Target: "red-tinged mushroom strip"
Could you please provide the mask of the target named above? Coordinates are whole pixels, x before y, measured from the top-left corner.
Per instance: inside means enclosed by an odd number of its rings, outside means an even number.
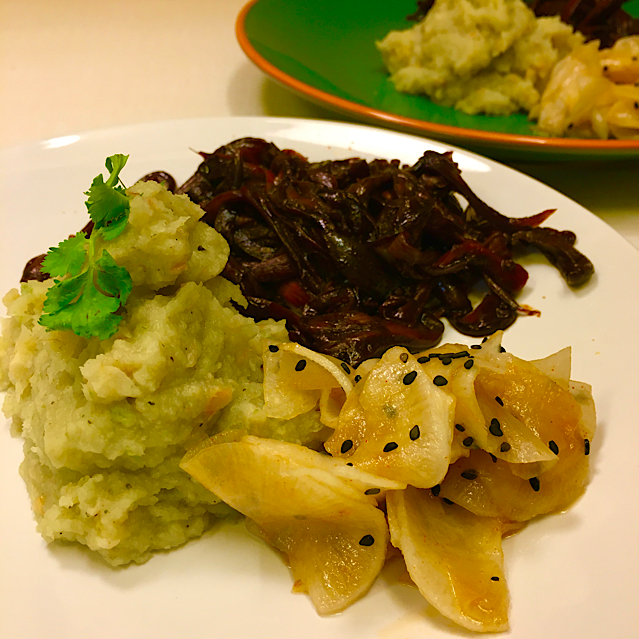
[[[442,317],[467,336],[486,336],[511,325],[519,314],[539,314],[514,300],[527,282],[527,271],[515,261],[518,248],[531,247],[543,252],[571,285],[584,284],[593,273],[592,263],[574,248],[575,234],[538,226],[552,214],[552,209],[519,219],[503,216],[478,197],[465,182],[451,154],[428,151],[412,166],[402,166],[399,161],[352,159],[311,163],[296,152],[281,149],[261,139],[243,138],[210,153],[201,153],[203,161],[194,175],[179,189],[205,210],[203,219],[227,239],[232,252],[222,275],[240,286],[249,306],[239,311],[254,318],[285,319],[291,340],[354,365],[367,358],[379,356],[391,346],[401,345],[415,352],[438,344],[444,329]],[[482,288],[489,290],[474,307],[469,296]],[[171,184],[165,172],[146,177]],[[463,209],[458,195],[470,204]]]

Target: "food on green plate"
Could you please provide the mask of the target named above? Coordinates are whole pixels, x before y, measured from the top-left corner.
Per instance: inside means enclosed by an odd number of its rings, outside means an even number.
[[[638,6],[636,0],[529,0],[529,4],[537,16],[559,15],[562,20],[584,34],[588,40],[599,40],[602,47],[607,48],[613,46],[616,41],[627,36],[639,34],[639,25]]]
[[[64,306],[69,329],[79,327],[80,336],[69,330],[51,330],[46,314],[38,322],[55,286],[52,280],[30,281],[5,296],[9,318],[4,320],[0,344],[0,385],[7,390],[3,412],[13,420],[13,431],[24,438],[25,459],[20,469],[29,491],[39,531],[47,541],[60,540],[82,542],[113,565],[146,561],[153,551],[174,547],[200,535],[219,517],[233,512],[179,469],[179,462],[189,447],[218,431],[241,428],[252,434],[309,444],[323,427],[313,412],[288,421],[266,416],[263,406],[261,359],[263,340],[287,340],[284,323],[267,320],[257,323],[240,315],[233,305],[246,303],[237,287],[219,276],[228,258],[228,244],[214,229],[198,220],[204,212],[185,196],[173,195],[159,184],[147,181],[127,189],[128,220],[116,238],[92,233],[92,241],[81,234],[72,239],[77,251],[69,260],[69,276],[62,278],[62,265],[55,271],[61,281],[70,282],[81,264],[89,241],[97,264],[103,263],[107,250],[115,264],[129,274],[132,288],[124,309],[118,312],[116,333],[104,340],[103,324],[91,322],[103,305],[104,280],[99,276],[89,283],[100,297],[90,296],[89,310],[79,293]],[[94,337],[83,336],[94,327],[98,332]]]
[[[611,49],[599,49],[596,41],[589,42],[577,48],[557,64],[553,70],[540,102],[531,115],[535,117],[543,130],[553,135],[573,135],[581,137],[589,137],[627,139],[639,139],[639,35],[619,39]]]
[[[392,31],[377,44],[397,91],[426,95],[439,104],[450,106],[470,114],[483,113],[507,116],[520,110],[530,111],[538,104],[554,65],[584,41],[583,37],[555,16],[538,19],[522,0],[436,0],[424,19],[413,27],[403,31]]]
[[[392,545],[402,552],[410,577],[428,601],[443,614],[470,631],[492,632],[508,630],[509,595],[504,571],[501,540],[538,515],[565,510],[584,491],[588,477],[588,455],[595,428],[595,412],[589,386],[570,381],[570,348],[538,361],[526,362],[504,351],[500,331],[483,344],[470,347],[454,343],[416,354],[394,346],[378,360],[366,360],[356,368],[335,366],[334,359],[292,344],[271,344],[264,350],[266,414],[294,417],[316,411],[335,428],[323,446],[332,457],[295,445],[227,432],[200,444],[186,455],[181,467],[248,518],[251,528],[288,558],[298,589],[308,593],[320,615],[337,612],[365,594],[382,567],[384,554],[377,545],[386,541],[389,530],[378,506],[385,503]],[[342,408],[322,404],[328,395]]]
[[[295,591],[307,593],[320,615],[339,612],[367,593],[383,566],[391,543],[403,554],[409,576],[432,605],[459,625],[474,631],[502,631],[508,627],[509,599],[500,540],[535,517],[567,508],[583,492],[588,480],[588,455],[595,430],[595,412],[589,385],[570,381],[570,348],[532,363],[518,359],[501,348],[502,331],[475,345],[447,344],[426,350],[392,345],[375,358],[356,357],[358,365],[290,341],[284,322],[243,316],[248,303],[239,287],[219,274],[239,271],[224,236],[202,221],[206,213],[185,194],[175,195],[159,182],[145,180],[127,189],[118,181],[126,156],[108,158],[109,178],[96,177],[87,195],[91,225],[48,252],[40,267],[56,277],[30,279],[4,296],[8,311],[0,337],[0,386],[7,391],[3,409],[24,441],[25,458],[21,467],[41,535],[49,542],[57,540],[83,543],[114,566],[145,562],[155,551],[172,548],[202,534],[218,518],[243,513],[251,530],[285,555],[295,578]],[[427,154],[419,162],[445,168],[425,181],[441,190],[446,175],[469,200],[468,218],[486,217],[476,230],[495,225],[483,246],[475,234],[448,250],[442,267],[465,262],[463,251],[473,250],[489,274],[499,273],[492,251],[506,260],[505,233],[522,234],[525,240],[560,247],[551,257],[568,280],[591,274],[591,264],[572,248],[574,237],[536,226],[548,213],[518,221],[500,216],[470,192],[447,155]],[[206,210],[232,240],[269,261],[274,252],[259,251],[262,228],[252,226],[247,188],[241,197],[223,184]],[[273,169],[290,159],[299,174],[307,161],[257,140],[243,140],[223,148],[206,166],[224,167],[233,153],[271,157],[270,169],[236,162],[258,183],[254,196],[272,215],[267,184],[286,184]],[[322,163],[310,169],[321,183],[355,166],[358,174],[370,166],[362,160],[338,164]],[[288,206],[313,190],[297,182],[300,193],[287,190]],[[393,179],[410,181],[405,175],[390,171]]]
[[[426,5],[420,15],[423,20],[408,30],[391,32],[377,44],[397,91],[426,95],[435,102],[471,114],[507,115],[520,111],[526,111],[545,135],[596,138],[638,139],[639,135],[639,112],[635,107],[639,99],[637,54],[639,47],[639,35],[618,38],[612,47],[599,50],[600,40],[585,43],[586,37],[556,16],[543,15],[538,18],[522,0],[436,0]],[[589,28],[587,20],[576,23],[589,37],[600,32]],[[615,38],[604,38],[611,45]]]

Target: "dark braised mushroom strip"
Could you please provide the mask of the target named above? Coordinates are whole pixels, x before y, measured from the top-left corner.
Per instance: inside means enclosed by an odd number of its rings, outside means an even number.
[[[147,174],[140,179],[140,181],[152,181],[157,182],[164,185],[169,192],[175,193],[177,186],[176,182],[172,175],[164,171],[156,171],[151,173]]]
[[[547,246],[551,234],[537,227],[553,213],[549,210],[524,218],[506,218],[477,197],[464,181],[451,153],[426,152],[413,167],[402,167],[398,161],[352,159],[311,163],[292,151],[282,151],[262,140],[248,138],[229,143],[213,153],[201,153],[205,161],[181,189],[208,211],[203,219],[222,233],[231,244],[231,258],[223,274],[240,285],[250,305],[242,312],[256,318],[269,316],[287,320],[291,339],[354,364],[398,344],[417,351],[438,343],[444,327],[439,318],[445,317],[461,332],[475,336],[488,335],[513,323],[518,314],[536,312],[519,306],[514,298],[527,281],[527,272],[514,261],[513,248],[522,244],[537,246],[566,274],[575,270],[569,263],[585,265],[581,277],[570,276],[570,283],[589,278],[586,260],[557,241]],[[474,309],[468,295],[482,281],[490,291]],[[457,193],[470,203],[466,211],[458,204]]]
[[[44,281],[49,278],[49,275],[41,270],[43,260],[44,260],[46,254],[41,254],[30,259],[25,266],[20,282],[26,282],[31,280],[40,281]]]
[[[353,366],[398,344],[416,353],[438,344],[444,329],[442,317],[466,335],[484,336],[511,325],[519,314],[537,313],[518,304],[515,297],[525,285],[528,274],[515,260],[518,247],[536,247],[556,266],[571,285],[583,284],[593,273],[592,263],[574,248],[574,234],[538,226],[552,214],[551,210],[520,218],[505,217],[480,199],[464,180],[451,154],[428,151],[412,166],[402,166],[399,161],[350,159],[334,161],[310,162],[297,153],[256,138],[242,138],[209,153],[199,153],[203,159],[195,174],[175,192],[186,194],[206,211],[202,219],[222,234],[232,250],[222,275],[238,285],[249,303],[238,311],[256,319],[285,319],[291,339],[317,351],[336,356]],[[483,300],[473,308],[470,298],[487,287]],[[170,185],[166,173],[155,176]],[[469,202],[464,210],[458,196]]]
[[[539,227],[516,232],[513,236],[514,241],[533,246],[539,249],[546,257],[559,271],[569,285],[574,287],[582,285],[589,281],[594,272],[594,267],[591,261],[574,247],[576,236],[570,231],[558,231],[554,229],[545,227]]]
[[[599,40],[601,49],[611,47],[619,38],[631,35],[639,34],[639,20],[632,17],[621,8],[627,0],[533,0],[530,6],[537,16],[549,16],[558,15],[562,21],[572,26],[585,35],[588,40]]]
[[[559,16],[562,21],[584,34],[588,40],[599,40],[601,49],[611,47],[620,38],[632,35],[639,34],[639,19],[633,18],[622,9],[627,0],[533,0],[528,4],[538,17],[547,16]],[[434,0],[417,0],[417,8],[415,12],[407,16],[406,20],[419,22],[425,17],[434,4]]]

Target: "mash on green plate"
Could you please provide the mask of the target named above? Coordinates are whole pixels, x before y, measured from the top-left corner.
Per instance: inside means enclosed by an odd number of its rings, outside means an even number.
[[[435,102],[470,114],[485,113],[495,115],[507,115],[521,110],[535,111],[555,64],[582,43],[585,38],[555,16],[538,18],[522,0],[435,0],[434,4],[422,21],[409,29],[391,32],[377,44],[395,87],[400,92],[426,95]]]
[[[20,469],[28,489],[40,534],[49,542],[59,540],[83,543],[113,565],[145,562],[155,550],[172,548],[202,534],[219,517],[233,511],[178,467],[187,449],[214,433],[237,428],[253,435],[304,444],[313,443],[322,427],[314,411],[290,420],[270,418],[265,414],[262,386],[262,350],[266,341],[288,340],[284,323],[267,320],[257,323],[240,315],[231,302],[246,304],[238,288],[220,276],[230,251],[223,237],[199,220],[204,212],[185,196],[174,195],[155,182],[142,182],[129,189],[130,209],[128,228],[108,245],[110,254],[130,272],[134,285],[116,335],[107,340],[81,338],[69,331],[48,331],[37,322],[51,281],[26,283],[4,296],[9,317],[4,319],[0,341],[0,388],[7,391],[3,409],[16,435],[23,436],[25,457]]]

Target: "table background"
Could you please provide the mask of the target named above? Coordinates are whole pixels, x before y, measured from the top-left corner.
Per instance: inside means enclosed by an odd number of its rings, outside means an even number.
[[[79,133],[97,128],[162,120],[209,116],[281,116],[344,120],[348,118],[312,103],[278,85],[249,62],[235,39],[235,19],[246,0],[4,0],[0,0],[0,147],[10,147],[43,139]],[[510,164],[557,189],[597,214],[639,248],[639,160],[610,163],[580,163]]]

